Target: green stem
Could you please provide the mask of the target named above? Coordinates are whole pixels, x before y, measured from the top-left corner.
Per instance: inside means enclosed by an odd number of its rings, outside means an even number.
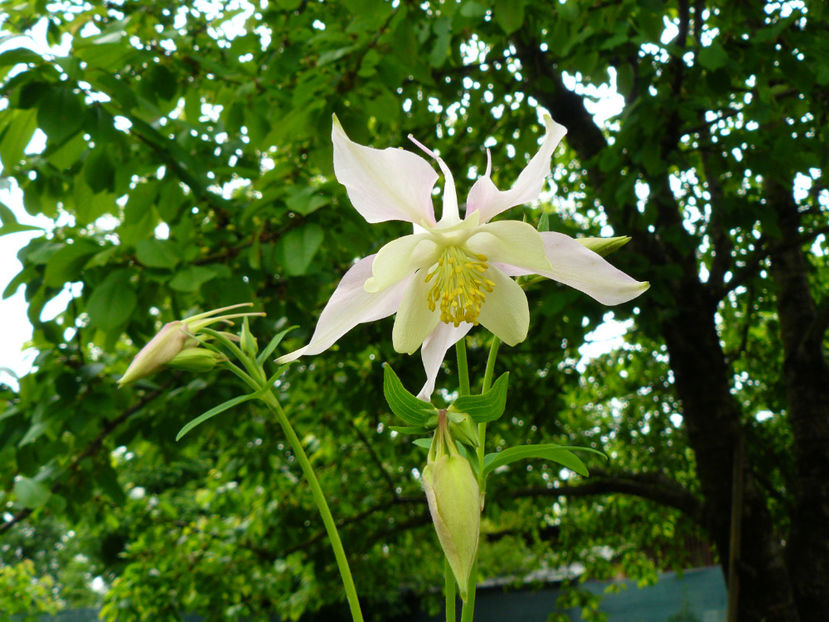
[[[454,575],[448,561],[448,559],[444,558],[444,590],[445,598],[446,622],[455,622],[456,618],[455,604],[456,600],[456,584]]]
[[[477,581],[478,562],[476,557],[471,572],[467,590],[468,600],[463,603],[461,622],[473,622]],[[491,387],[498,350],[501,342],[497,336],[493,335],[481,389],[481,393],[488,391]],[[478,439],[477,456],[479,468],[479,473],[483,473],[486,435],[486,423],[478,423]],[[486,486],[485,480],[481,476],[481,481],[479,482],[482,498],[485,496]],[[465,361],[465,350],[464,352],[464,363]]]
[[[496,359],[501,341],[497,336],[493,335],[486,366],[482,389],[482,393],[486,392],[491,387]]]
[[[461,622],[473,622],[475,605],[477,578],[477,567],[478,561],[476,556],[471,572],[467,589],[467,601],[463,602],[461,617]]]
[[[501,341],[497,336],[493,335],[482,385],[481,393],[484,393],[491,388],[492,381],[494,374],[495,363]],[[478,423],[478,440],[477,455],[479,466],[479,472],[483,474],[483,469],[485,453],[486,427],[486,423]],[[481,489],[485,494],[485,481],[480,481]]]
[[[311,490],[313,498],[321,517],[332,547],[345,590],[353,622],[362,622],[363,618],[356,590],[342,543],[334,520],[317,477],[300,441],[281,406],[273,394],[269,391],[261,398],[275,414],[298,461]]]
[[[455,343],[458,368],[459,386],[459,396],[467,396],[471,393],[467,360],[466,345],[465,337]]]

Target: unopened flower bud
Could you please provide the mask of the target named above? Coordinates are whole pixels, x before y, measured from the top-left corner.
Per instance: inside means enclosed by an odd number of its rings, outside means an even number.
[[[478,481],[467,459],[461,456],[449,431],[445,412],[441,412],[439,426],[436,432],[422,476],[422,482],[435,529],[441,546],[457,582],[461,598],[465,601],[467,597],[467,589],[472,569],[476,558],[480,531],[480,501]]]
[[[175,321],[166,324],[141,350],[131,363],[125,373],[118,381],[119,386],[134,382],[140,379],[151,375],[173,359],[176,355],[180,353],[189,339],[185,324],[181,321]]]
[[[203,372],[210,371],[216,364],[225,359],[221,354],[205,348],[195,347],[186,347],[172,359],[166,365],[183,369],[194,372]]]
[[[240,335],[240,347],[245,354],[255,357],[258,352],[258,344],[256,339],[251,332],[247,318],[244,319]]]
[[[478,430],[477,425],[468,414],[452,412],[451,407],[447,414],[449,430],[454,438],[464,444],[473,447],[478,447]]]
[[[118,381],[119,386],[131,383],[154,374],[163,367],[173,362],[186,349],[199,351],[186,353],[176,362],[181,366],[193,365],[199,370],[212,368],[220,359],[213,355],[212,363],[205,354],[207,350],[194,347],[198,344],[197,334],[203,329],[217,322],[233,323],[230,319],[255,315],[265,315],[260,312],[217,315],[222,312],[244,306],[250,306],[251,302],[213,310],[168,323],[145,345],[131,363],[125,373]]]

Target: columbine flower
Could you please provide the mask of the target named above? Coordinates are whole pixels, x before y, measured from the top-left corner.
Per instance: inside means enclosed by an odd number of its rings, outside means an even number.
[[[436,222],[431,197],[438,175],[427,161],[411,152],[390,148],[379,150],[351,142],[335,116],[333,122],[334,170],[357,211],[370,223],[399,219],[413,224],[414,233],[385,244],[378,253],[359,260],[343,277],[321,315],[309,344],[277,360],[282,363],[326,350],[352,327],[397,313],[392,334],[394,350],[411,354],[420,348],[428,379],[419,396],[429,399],[445,352],[477,323],[484,326],[509,346],[526,339],[529,321],[528,303],[522,288],[510,277],[535,273],[579,289],[606,305],[620,304],[646,291],[648,284],[636,281],[572,238],[559,233],[540,233],[528,223],[509,220],[489,221],[499,213],[537,198],[550,170],[551,154],[567,131],[545,114],[546,135],[540,148],[509,190],[499,191],[491,180],[491,157],[487,150],[487,168],[468,193],[464,220],[460,218],[453,177],[445,162],[411,137],[409,138],[436,161],[444,177],[442,218]]]
[[[233,318],[264,314],[260,313],[243,313],[216,315],[221,312],[245,306],[251,306],[251,303],[243,303],[206,312],[168,323],[145,345],[132,361],[124,374],[118,381],[119,386],[131,383],[154,374],[165,365],[178,365],[190,369],[210,369],[217,361],[217,354],[204,348],[195,347],[199,343],[196,336],[200,330],[217,322],[230,323]]]

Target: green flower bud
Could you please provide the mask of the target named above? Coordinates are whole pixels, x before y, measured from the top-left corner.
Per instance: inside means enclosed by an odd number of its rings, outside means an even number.
[[[179,364],[185,366],[190,364],[202,369],[208,363],[212,367],[217,361],[216,357],[210,364],[204,354],[207,350],[193,347],[198,343],[197,334],[203,329],[217,322],[231,324],[234,318],[265,314],[260,312],[215,315],[224,311],[244,306],[251,306],[251,303],[243,303],[206,312],[168,323],[144,346],[130,364],[126,372],[118,381],[119,386],[131,383],[153,374],[166,365],[171,364],[184,349],[202,350],[198,354],[190,352],[178,360]]]
[[[478,481],[467,459],[460,455],[447,423],[446,414],[442,410],[439,422],[422,476],[422,482],[435,529],[441,546],[457,582],[461,598],[466,601],[468,584],[477,553],[480,529],[480,497]]]
[[[240,346],[243,352],[248,355],[254,357],[258,354],[258,344],[256,339],[251,332],[247,318],[245,318],[243,322],[240,338]]]
[[[603,257],[604,257],[614,252],[629,242],[631,238],[628,236],[617,236],[619,237],[600,238],[596,237],[580,238],[575,238],[579,243]]]
[[[449,430],[454,438],[464,444],[473,447],[478,447],[478,430],[477,425],[468,414],[452,412],[451,406],[447,413]]]
[[[221,354],[205,348],[195,347],[189,347],[184,349],[168,362],[167,365],[195,372],[204,372],[209,371],[214,368],[216,364],[225,359]]]

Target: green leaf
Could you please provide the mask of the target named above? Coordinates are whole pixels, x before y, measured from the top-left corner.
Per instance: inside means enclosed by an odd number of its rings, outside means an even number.
[[[126,323],[136,306],[137,297],[132,288],[128,285],[130,273],[125,270],[119,270],[112,273],[93,291],[88,303],[87,308],[91,325],[98,327],[106,331],[110,331],[119,327]]]
[[[698,53],[698,62],[707,69],[712,70],[718,69],[726,65],[728,61],[728,55],[720,44],[716,40],[708,46],[701,49]]]
[[[308,186],[303,188],[289,196],[286,200],[287,207],[292,211],[305,216],[328,204],[330,199],[322,195],[315,194],[318,189],[312,186]]]
[[[428,450],[431,446],[432,442],[432,438],[420,438],[413,441],[413,444],[417,446]]]
[[[215,272],[208,268],[193,265],[185,268],[177,273],[169,283],[170,287],[175,290],[185,292],[197,292],[201,285],[217,276]]]
[[[37,126],[37,110],[23,110],[3,111],[8,120],[0,142],[0,160],[2,160],[4,174],[8,174],[19,162],[23,156],[24,149],[28,145]]]
[[[393,413],[411,425],[424,426],[429,418],[437,414],[437,409],[430,403],[419,399],[407,391],[392,368],[390,364],[386,363],[384,369],[384,395]]]
[[[177,252],[177,247],[172,241],[153,239],[149,239],[139,240],[136,244],[136,257],[140,263],[148,267],[155,268],[173,268],[178,264],[179,260]]]
[[[262,365],[267,358],[272,355],[272,354],[287,333],[298,327],[296,326],[291,326],[284,329],[275,335],[268,344],[264,350],[257,356],[256,361],[258,365]]]
[[[300,276],[306,274],[313,258],[320,247],[324,237],[324,233],[321,227],[313,222],[292,230],[279,240],[275,251],[277,259],[289,276]]]
[[[84,111],[79,96],[75,94],[70,86],[54,86],[38,102],[37,120],[40,127],[47,135],[49,145],[57,145],[62,143],[68,138],[80,130],[84,119]]]
[[[452,405],[453,410],[468,414],[476,423],[481,423],[493,421],[501,417],[505,409],[507,394],[509,372],[504,372],[488,391],[481,395],[471,395],[458,398]]]
[[[187,423],[178,433],[175,440],[178,441],[191,430],[202,423],[229,409],[249,400],[260,397],[261,393],[257,392],[237,397],[227,401],[211,409]]]
[[[524,4],[523,0],[496,0],[494,8],[494,19],[506,34],[510,35],[519,29],[523,23],[524,19]]]
[[[508,448],[500,452],[487,454],[484,460],[484,476],[501,466],[506,465],[519,460],[537,458],[548,460],[558,463],[581,475],[585,476],[589,474],[587,469],[582,460],[572,453],[571,449],[583,449],[581,448],[573,448],[552,444],[541,444],[537,445],[525,445]]]
[[[111,156],[104,147],[99,146],[91,151],[84,164],[83,171],[84,179],[94,193],[113,190],[115,177],[115,169],[113,165]]]
[[[467,1],[462,4],[460,10],[460,14],[464,17],[477,19],[482,17],[486,14],[487,8],[486,6],[480,3],[472,1]]]
[[[124,209],[124,218],[118,230],[122,245],[129,246],[136,245],[139,240],[146,239],[151,236],[157,224],[157,215],[154,208],[158,192],[158,184],[154,182],[147,182],[139,185],[131,191],[128,201]]]
[[[18,502],[22,506],[27,508],[34,509],[41,507],[46,504],[51,494],[50,490],[43,484],[31,478],[23,476],[19,476],[16,480],[14,486],[14,492]]]
[[[54,287],[62,287],[65,283],[77,280],[81,275],[81,271],[89,259],[102,249],[93,241],[82,239],[76,239],[75,243],[65,245],[51,256],[48,261],[45,270],[44,281],[47,286]]]
[[[30,49],[21,47],[21,48],[10,49],[0,54],[0,67],[12,67],[20,63],[38,63],[43,61],[42,57],[38,54]]]
[[[8,234],[26,231],[43,231],[41,227],[19,224],[14,214],[10,208],[1,202],[0,203],[0,236]]]
[[[446,60],[448,55],[451,37],[451,21],[445,17],[441,17],[434,22],[433,29],[436,36],[436,40],[432,48],[429,58],[429,63],[431,67],[438,68],[442,66]]]

